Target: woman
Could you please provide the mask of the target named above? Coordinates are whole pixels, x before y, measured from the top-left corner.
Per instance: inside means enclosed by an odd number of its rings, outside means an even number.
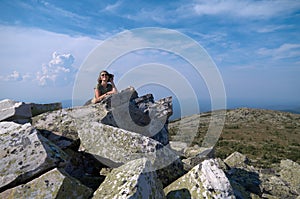
[[[109,95],[117,93],[117,90],[114,83],[113,79],[114,75],[110,74],[106,71],[101,71],[98,78],[98,83],[95,89],[95,96],[92,102],[95,103],[99,102]]]

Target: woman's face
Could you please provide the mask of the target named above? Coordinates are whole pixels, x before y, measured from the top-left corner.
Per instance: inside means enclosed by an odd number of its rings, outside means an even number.
[[[108,81],[108,74],[104,72],[100,74],[102,82],[103,81]]]

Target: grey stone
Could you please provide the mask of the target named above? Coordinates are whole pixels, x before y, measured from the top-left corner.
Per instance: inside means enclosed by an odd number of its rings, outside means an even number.
[[[7,99],[0,101],[0,121],[12,121],[23,124],[29,122],[31,117],[32,117],[31,108],[31,106],[22,102],[18,102]]]
[[[130,87],[122,92],[111,96],[111,97],[106,99],[108,110],[107,116],[101,120],[102,123],[116,127],[135,132],[152,138],[160,142],[164,145],[166,145],[169,143],[168,132],[168,119],[172,114],[172,98],[170,97],[161,99],[155,102],[154,102],[152,94],[148,94],[137,98],[137,94],[134,88]]]
[[[223,161],[229,166],[233,168],[236,167],[245,167],[248,163],[249,162],[248,158],[244,155],[238,152],[234,152]]]
[[[260,178],[262,181],[261,188],[263,192],[262,196],[266,196],[267,193],[270,197],[271,196],[279,198],[295,198],[295,196],[292,196],[291,192],[290,191],[289,185],[279,177],[275,175],[263,175],[265,176],[260,176]]]
[[[243,195],[244,198],[246,194],[248,198],[252,193],[261,197],[262,193],[262,189],[261,188],[262,182],[258,171],[254,168],[250,166],[246,166],[248,167],[231,168],[231,169],[227,171],[227,176],[229,180],[234,188],[236,195]]]
[[[105,166],[95,159],[93,155],[87,153],[76,151],[69,149],[65,149],[64,151],[70,156],[70,160],[66,166],[65,165],[64,169],[69,175],[78,180],[84,185],[94,190],[96,190],[99,186],[104,180],[105,176],[101,174],[101,170]]]
[[[97,104],[98,105],[92,105],[88,106],[63,109],[55,111],[49,112],[36,116],[32,118],[32,125],[36,127],[37,129],[41,130],[45,130],[53,132],[57,132],[55,134],[62,136],[74,141],[79,140],[78,136],[77,129],[79,119],[85,121],[83,120],[99,122],[105,116],[107,112],[105,107]]]
[[[149,158],[155,166],[160,167],[160,165],[167,165],[179,158],[172,150],[167,147],[165,147],[157,141],[150,138],[137,133],[114,127],[96,122],[85,122],[78,126],[78,134],[81,141],[81,147],[84,151],[92,154],[101,162],[106,165],[110,167],[117,167],[125,163],[138,158],[145,157]]]
[[[67,198],[73,199],[74,198],[81,198],[83,199],[91,197],[92,193],[92,190],[84,186],[80,182],[66,174],[63,170],[55,168],[31,181],[0,193],[0,198],[25,198],[38,199]]]
[[[165,198],[163,190],[162,185],[152,167],[151,163],[145,158],[141,158],[129,162],[118,168],[112,170],[107,176],[104,182],[100,186],[94,194],[93,199],[109,199],[113,198],[120,199],[145,199],[154,198],[161,199]]]
[[[88,153],[93,154],[96,159],[109,167],[115,168],[135,159],[146,158],[152,163],[159,176],[162,180],[164,186],[172,181],[173,181],[184,174],[183,164],[175,152],[167,146],[164,146],[159,142],[150,138],[137,133],[95,122],[85,122],[80,125],[80,129],[77,130],[81,141],[81,149]]]
[[[289,184],[290,188],[297,194],[300,195],[300,165],[297,163],[287,159],[288,160],[281,160],[280,167],[280,174],[279,172],[281,179],[282,179]]]
[[[144,97],[138,98],[137,94],[133,87],[127,88],[129,89],[124,90],[117,94],[108,97],[99,103],[90,105],[66,109],[45,113],[32,118],[32,123],[37,129],[50,131],[58,133],[62,136],[75,141],[78,140],[77,128],[83,121],[92,122],[97,122],[135,132],[152,138],[165,145],[169,144],[168,134],[167,119],[172,113],[172,98],[167,98],[148,104],[147,103],[151,101]],[[145,111],[145,107],[141,108],[143,106],[147,106],[149,110]]]
[[[0,122],[0,157],[1,161],[0,168],[0,192],[8,188],[24,182],[54,167],[63,167],[68,161],[68,156],[56,146],[39,134],[39,132],[28,123],[23,125],[17,124],[13,122]]]
[[[58,102],[56,103],[41,104],[33,103],[29,103],[30,107],[31,105],[31,109],[32,117],[33,117],[40,114],[48,112],[57,110],[62,109],[62,103]]]
[[[29,122],[30,122],[31,117],[47,112],[56,110],[61,109],[62,109],[62,105],[63,104],[59,103],[39,104],[33,103],[15,102],[17,101],[15,101],[7,99],[0,101],[0,121],[13,121],[17,123],[23,124]]]
[[[188,146],[188,144],[184,142],[178,141],[170,141],[169,143],[171,148],[176,151],[180,154],[183,155],[184,151]]]
[[[196,166],[186,174],[165,188],[164,191],[167,198],[174,199],[179,199],[183,197],[188,195],[190,199],[211,198],[235,198],[232,188],[224,172],[220,169],[217,161],[213,159],[208,159],[210,160],[205,160],[200,164]]]
[[[199,147],[198,145],[194,145],[193,147],[188,147],[184,149],[184,157],[186,157],[187,158],[182,161],[186,164],[185,167],[186,170],[189,170],[202,162],[203,160],[208,159],[214,158],[214,149],[212,148]]]

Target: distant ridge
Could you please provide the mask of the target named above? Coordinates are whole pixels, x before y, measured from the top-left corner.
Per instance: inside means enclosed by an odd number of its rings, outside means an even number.
[[[278,164],[281,160],[290,159],[300,164],[300,115],[293,113],[284,111],[276,110],[252,108],[227,109],[225,123],[222,132],[215,147],[216,149],[216,156],[222,158],[226,157],[235,151],[237,151],[250,157],[254,166],[262,167],[263,168],[272,166],[272,164]],[[199,126],[197,134],[194,138],[193,143],[201,146],[204,138],[207,132],[210,120],[210,112],[202,114],[190,116],[184,117],[180,119],[172,121],[169,124],[170,140],[177,138],[179,136],[183,136],[184,132],[178,135],[177,131],[181,125],[188,127],[198,124]],[[184,130],[189,131],[189,129]]]
[[[296,114],[300,114],[300,107],[292,109],[283,109],[280,111],[286,112],[295,113]]]
[[[298,114],[300,114],[300,107],[296,105],[251,105],[247,106],[235,104],[232,103],[227,106],[227,110],[234,109],[242,107],[245,107],[257,109],[262,109],[280,111]],[[174,112],[170,119],[171,120],[176,120],[182,117],[186,117],[190,115],[181,116],[180,110],[180,106],[178,102],[179,101],[174,101],[173,104],[173,112]],[[202,105],[200,111],[200,113],[203,113],[211,111],[210,104],[210,103],[206,102],[208,103],[199,102],[200,105]],[[63,109],[64,108],[71,108],[72,106],[72,99],[67,99],[69,100],[63,100],[61,101]],[[83,102],[84,103],[77,101],[79,102],[75,102],[75,104],[82,105],[85,103]],[[192,113],[189,115],[197,114],[199,113]]]

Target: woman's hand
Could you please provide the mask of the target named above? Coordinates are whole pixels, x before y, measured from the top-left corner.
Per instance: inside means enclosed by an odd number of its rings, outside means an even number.
[[[108,94],[106,93],[102,95],[97,98],[96,97],[96,102],[99,102],[103,100]]]

